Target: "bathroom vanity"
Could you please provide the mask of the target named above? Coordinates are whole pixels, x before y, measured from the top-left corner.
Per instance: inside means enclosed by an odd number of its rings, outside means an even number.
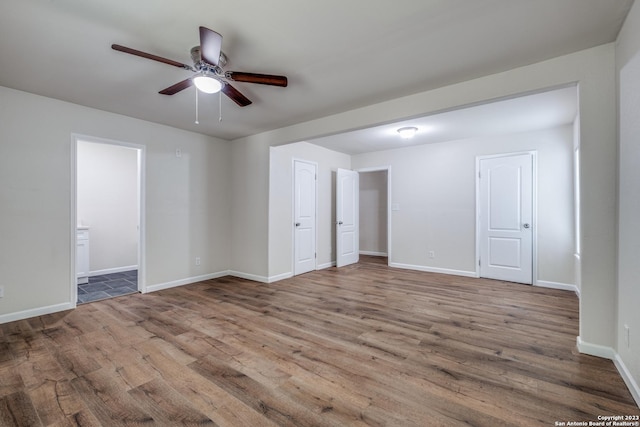
[[[88,283],[88,278],[90,266],[89,259],[89,227],[79,226],[77,228],[77,240],[76,261],[77,283],[80,284]]]

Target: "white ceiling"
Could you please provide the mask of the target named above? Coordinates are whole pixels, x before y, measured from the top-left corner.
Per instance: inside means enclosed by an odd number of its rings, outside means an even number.
[[[614,41],[633,0],[332,0],[316,1],[284,0],[187,0],[175,1],[137,0],[0,0],[0,85],[218,137],[233,139],[333,114],[382,101],[518,67],[601,44]],[[189,49],[198,43],[198,28],[201,24],[224,35],[223,49],[229,58],[228,70],[288,75],[288,89],[241,83],[233,84],[255,103],[242,109],[223,96],[223,122],[218,123],[217,95],[200,98],[200,125],[194,124],[195,89],[191,88],[171,97],[157,92],[190,76],[188,71],[111,50],[110,45],[116,43],[189,64]]]
[[[353,155],[369,152],[433,143],[454,141],[474,137],[484,137],[540,130],[573,123],[577,113],[577,88],[573,86],[555,90],[487,103],[402,121],[310,140],[308,142],[333,150]],[[403,127],[415,127],[419,129],[413,138],[407,140],[400,137],[397,130]]]

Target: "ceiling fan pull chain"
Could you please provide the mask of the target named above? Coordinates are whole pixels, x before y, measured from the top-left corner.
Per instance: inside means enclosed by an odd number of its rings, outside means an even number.
[[[198,91],[196,88],[195,93],[195,124],[199,124],[198,115]]]
[[[222,120],[222,91],[221,91],[217,93],[219,93],[219,122],[223,121]]]

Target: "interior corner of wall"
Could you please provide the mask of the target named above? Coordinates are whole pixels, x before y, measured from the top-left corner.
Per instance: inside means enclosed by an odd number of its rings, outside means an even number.
[[[576,343],[578,351],[583,354],[614,360],[616,356],[616,352],[612,347],[595,344],[583,341],[580,335],[576,339]]]

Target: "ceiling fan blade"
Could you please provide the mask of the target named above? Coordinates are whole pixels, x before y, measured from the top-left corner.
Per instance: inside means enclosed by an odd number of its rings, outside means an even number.
[[[219,61],[222,41],[222,36],[218,33],[205,27],[200,26],[199,29],[200,38],[201,56],[202,60],[210,64],[217,66]]]
[[[270,85],[283,87],[287,87],[288,83],[288,80],[286,76],[273,75],[250,73],[230,71],[224,75],[228,78],[234,81],[240,82],[257,83],[257,84]]]
[[[192,86],[193,83],[191,78],[188,78],[165,89],[159,92],[160,94],[167,95],[173,95],[179,92]]]
[[[175,61],[155,55],[116,44],[112,44],[112,49],[122,52],[149,59],[177,67],[189,70],[193,70],[192,66]]]
[[[230,84],[225,82],[222,87],[221,91],[230,98],[238,105],[241,107],[249,106],[252,102]]]

